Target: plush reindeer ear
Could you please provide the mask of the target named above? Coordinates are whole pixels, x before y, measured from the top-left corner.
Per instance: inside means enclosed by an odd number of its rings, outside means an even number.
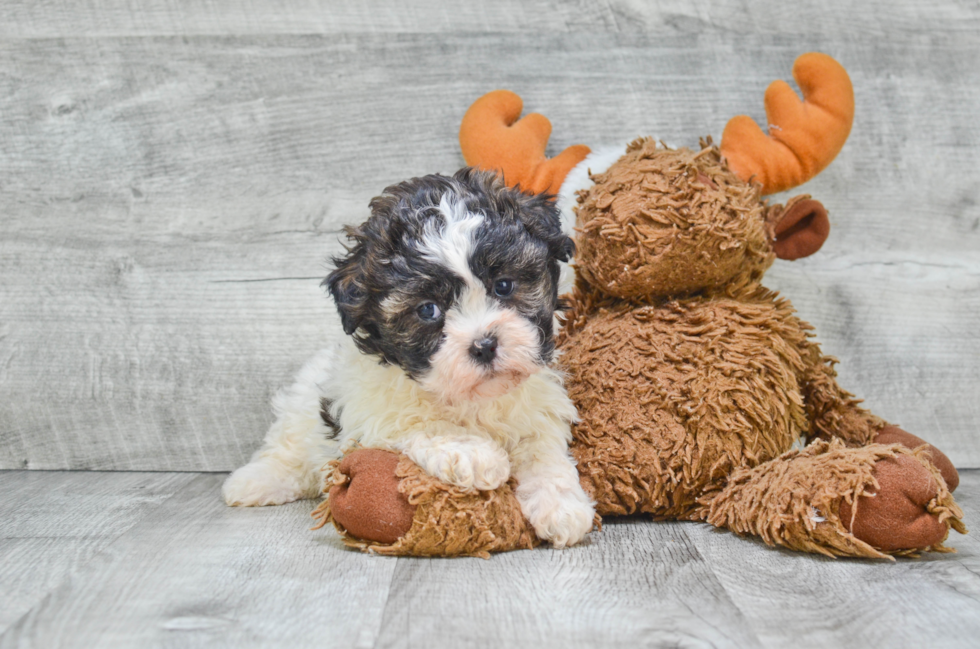
[[[332,258],[335,268],[321,284],[327,287],[333,298],[337,307],[345,334],[352,335],[360,325],[364,317],[366,292],[364,286],[364,272],[362,263],[365,253],[363,238],[358,228],[347,228],[346,233],[348,238],[357,242],[354,247],[348,250],[345,256]]]
[[[770,208],[767,217],[767,230],[775,253],[780,259],[793,260],[809,256],[818,251],[829,236],[830,225],[827,211],[819,201],[811,199],[809,195],[802,195],[790,199],[785,206],[777,205]]]

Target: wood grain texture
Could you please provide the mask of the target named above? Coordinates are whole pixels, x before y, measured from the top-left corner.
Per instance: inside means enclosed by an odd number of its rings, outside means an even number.
[[[62,1],[42,0],[35,2],[16,0],[0,7],[0,36],[15,37],[206,35],[369,33],[382,32],[434,33],[540,31],[567,31],[593,29],[617,30],[614,10],[606,2],[587,0],[528,2],[509,0],[491,3],[476,3],[463,0],[406,3],[393,0],[373,0],[369,2],[339,2],[335,0],[250,0],[243,2],[232,0],[194,0],[174,3],[163,0],[141,0],[138,4],[121,0],[98,0],[84,4]]]
[[[225,507],[218,494],[224,475],[196,474],[188,485],[82,569],[74,572],[0,636],[0,647],[208,646],[249,647],[274,646],[371,647],[378,632],[396,560],[363,555],[346,550],[335,535],[309,532],[311,501],[280,507],[245,509]]]
[[[437,637],[445,646],[537,648],[542,647],[621,647],[650,646],[721,647],[761,647],[761,643],[688,536],[688,526],[677,523],[652,524],[647,521],[612,521],[586,545],[561,552],[545,548],[494,556],[489,562],[473,559],[442,561],[408,558],[398,560],[377,647],[420,647]]]
[[[506,0],[489,4],[453,0],[407,3],[382,0],[367,2],[339,2],[327,0],[289,0],[269,1],[195,0],[174,3],[163,0],[92,0],[82,3],[65,0],[11,0],[0,6],[0,35],[7,38],[42,37],[101,36],[291,34],[371,32],[455,33],[464,32],[614,32],[647,31],[797,34],[836,37],[847,35],[889,37],[896,35],[918,34],[925,38],[951,31],[968,32],[978,30],[980,12],[974,3],[897,3],[878,0],[856,3],[845,0],[830,0],[814,5],[777,3],[770,0],[742,3],[701,0],[667,0],[654,3],[641,0]]]
[[[974,646],[980,629],[980,580],[971,564],[975,563],[976,541],[971,537],[954,537],[951,544],[959,549],[959,554],[931,555],[917,561],[901,560],[894,564],[806,557],[787,551],[771,549],[751,538],[735,544],[728,533],[701,526],[690,527],[691,542],[705,558],[730,598],[735,602],[763,646],[817,648],[832,646],[883,647]],[[967,520],[977,520],[972,509]]]
[[[730,534],[704,526],[693,526],[688,530],[694,546],[704,557],[765,646],[836,647],[846,637],[844,646],[871,647],[975,646],[980,629],[980,578],[977,571],[980,547],[974,534],[962,536],[952,532],[948,544],[958,550],[955,554],[929,555],[917,560],[901,560],[891,563],[807,557],[803,562],[797,553],[769,548],[754,540],[745,539],[741,545],[732,544]],[[967,471],[955,496],[963,508],[968,527],[974,528],[980,517],[980,471]],[[775,611],[778,607],[792,616],[791,622]]]
[[[63,248],[37,243],[20,247],[9,242],[4,247],[12,268],[33,268],[33,277],[19,274],[6,287],[7,298],[0,311],[16,314],[4,343],[9,353],[3,377],[12,394],[19,392],[27,400],[5,402],[0,464],[36,468],[55,468],[175,470],[201,466],[210,470],[225,470],[250,455],[271,420],[271,395],[337,325],[335,313],[319,286],[319,277],[300,277],[300,273],[320,270],[326,251],[338,252],[316,237],[286,233],[260,237],[252,244],[155,240],[112,244],[107,241],[72,242]],[[35,282],[38,275],[47,278],[41,292]]]
[[[542,111],[555,123],[552,152],[579,141],[598,146],[650,133],[676,145],[695,145],[699,135],[719,134],[727,118],[742,111],[761,121],[763,88],[773,79],[787,77],[794,56],[811,48],[830,52],[851,71],[859,109],[850,141],[832,167],[802,188],[828,205],[834,229],[823,251],[812,259],[776,265],[765,281],[784,292],[815,327],[826,351],[841,358],[841,381],[882,416],[941,446],[959,466],[980,466],[980,444],[975,433],[980,407],[980,340],[974,331],[980,307],[980,130],[973,107],[980,103],[980,44],[970,30],[978,11],[949,1],[933,7],[864,5],[847,10],[800,9],[799,18],[776,4],[665,5],[663,12],[639,3],[581,4],[583,16],[611,11],[624,32],[463,33],[477,9],[449,12],[442,34],[364,33],[353,18],[327,35],[271,35],[277,23],[256,34],[222,3],[147,4],[143,11],[102,3],[105,25],[143,15],[147,29],[89,29],[69,3],[8,3],[2,9],[30,35],[37,24],[59,31],[59,15],[88,38],[12,38],[0,41],[0,323],[0,467],[229,471],[247,459],[269,424],[269,397],[335,330],[336,317],[317,284],[338,244],[339,225],[364,219],[368,200],[390,182],[433,171],[450,172],[462,164],[455,139],[459,118],[474,97],[502,85],[523,94],[527,109]],[[181,11],[214,11],[210,33],[243,33],[237,36],[192,36]],[[422,20],[436,5],[388,14],[371,4],[383,20]],[[265,16],[280,9],[257,1],[240,5],[249,16]],[[301,10],[299,3],[282,7],[283,20]]]
[[[73,572],[88,564],[117,539],[194,478],[192,474],[137,473],[81,473],[6,471],[0,473],[0,633],[41,601]]]
[[[491,560],[390,558],[362,554],[343,547],[333,530],[308,531],[312,501],[258,509],[226,508],[217,497],[222,475],[0,472],[0,486],[9,487],[0,505],[0,539],[17,538],[19,551],[53,562],[51,537],[67,538],[73,528],[82,539],[124,529],[127,512],[144,509],[147,513],[114,540],[59,573],[15,610],[0,599],[8,624],[0,635],[0,647],[228,646],[353,647],[674,647],[973,647],[980,627],[980,547],[973,536],[951,538],[957,553],[893,562],[826,558],[772,549],[703,524],[624,519],[611,522],[582,546],[561,551],[542,548],[492,556]],[[980,517],[980,470],[964,471],[957,496],[970,525]],[[39,562],[21,563],[3,558],[3,583],[27,583]],[[136,488],[155,477],[159,485],[149,498]],[[172,492],[158,488],[168,481],[177,488]]]

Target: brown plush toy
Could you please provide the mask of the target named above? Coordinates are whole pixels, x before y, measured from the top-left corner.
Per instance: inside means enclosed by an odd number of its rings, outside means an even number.
[[[543,155],[551,125],[539,114],[519,120],[521,100],[505,90],[478,99],[464,118],[459,140],[468,163],[502,171],[508,184],[559,193],[560,205],[577,232],[576,281],[559,343],[568,390],[579,411],[572,447],[583,485],[602,516],[647,513],[655,517],[702,521],[790,548],[832,555],[879,557],[941,550],[950,528],[966,532],[952,495],[959,478],[947,456],[918,438],[860,408],[852,396],[837,385],[833,358],[825,356],[788,301],[760,284],[774,258],[797,259],[817,252],[830,233],[826,209],[806,194],[772,206],[760,197],[804,183],[831,162],[846,141],[854,111],[849,76],[835,60],[820,53],[799,57],[793,71],[804,96],[802,103],[785,83],[774,82],[765,95],[770,137],[743,115],[727,124],[719,150],[707,139],[698,150],[665,148],[651,139],[638,139],[622,150],[591,153],[579,145],[548,161]],[[322,524],[332,520],[349,544],[383,553],[432,555],[477,554],[532,546],[535,542],[508,484],[492,492],[463,493],[423,474],[409,459],[382,451],[360,449],[346,456],[332,474],[329,497],[316,512]],[[790,450],[802,438],[806,447]]]

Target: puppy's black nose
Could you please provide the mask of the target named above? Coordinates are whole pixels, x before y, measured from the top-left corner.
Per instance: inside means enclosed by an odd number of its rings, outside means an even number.
[[[495,357],[498,344],[496,337],[492,336],[488,336],[481,340],[475,341],[469,350],[470,354],[477,362],[489,365]]]

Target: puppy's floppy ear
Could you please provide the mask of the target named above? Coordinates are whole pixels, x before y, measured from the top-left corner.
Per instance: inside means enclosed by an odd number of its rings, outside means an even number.
[[[548,246],[550,256],[565,263],[574,256],[575,248],[574,241],[563,232],[561,225],[561,216],[555,202],[555,196],[548,194],[539,194],[535,195],[524,195],[519,212],[519,218],[527,231],[533,236],[545,242]]]
[[[354,247],[348,249],[346,256],[332,258],[335,268],[321,284],[329,289],[337,307],[345,334],[352,335],[360,325],[364,317],[366,299],[365,274],[363,263],[366,256],[364,237],[359,228],[347,227],[345,233],[349,239],[355,242]]]

